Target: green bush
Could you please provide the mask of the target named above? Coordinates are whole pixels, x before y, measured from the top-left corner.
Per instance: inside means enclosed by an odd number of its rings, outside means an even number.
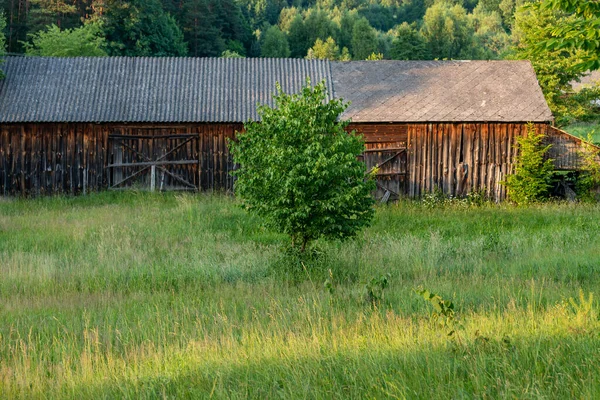
[[[235,162],[241,166],[235,173],[237,180],[235,186],[236,193],[242,200],[244,207],[262,217],[266,224],[290,236],[292,247],[299,245],[302,253],[310,241],[323,237],[327,239],[346,239],[355,236],[359,230],[369,224],[374,214],[372,191],[375,187],[373,180],[365,178],[365,164],[356,158],[364,152],[364,140],[354,132],[348,134],[345,130],[348,122],[338,120],[347,105],[339,100],[326,101],[327,94],[324,82],[312,88],[309,81],[298,95],[283,94],[279,85],[274,107],[263,106],[259,107],[260,122],[250,122],[245,125],[245,132],[237,134],[238,140],[229,143]]]
[[[548,196],[554,171],[553,160],[547,159],[546,155],[551,145],[544,146],[542,142],[545,135],[535,131],[535,126],[531,123],[527,125],[527,136],[517,137],[516,148],[518,152],[516,159],[514,173],[507,176],[506,181],[502,182],[508,188],[508,195],[511,200],[518,204],[526,204],[542,200]]]
[[[600,198],[600,164],[598,161],[600,158],[600,149],[594,145],[590,144],[593,139],[593,130],[587,137],[588,142],[582,142],[582,147],[579,153],[581,160],[581,172],[577,179],[576,186],[577,195],[581,200],[588,201],[598,201]]]

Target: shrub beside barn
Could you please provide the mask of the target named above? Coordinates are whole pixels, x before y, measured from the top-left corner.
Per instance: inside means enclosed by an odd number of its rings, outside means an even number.
[[[538,131],[546,133],[557,169],[577,170],[580,140],[551,127],[552,117],[530,64],[525,61],[380,61],[336,62],[295,59],[129,58],[61,58],[7,57],[4,67],[6,78],[0,82],[0,194],[5,195],[77,194],[106,189],[117,190],[134,186],[155,190],[233,190],[232,163],[226,141],[243,128],[243,122],[257,119],[256,104],[272,104],[272,95],[277,81],[287,93],[297,93],[308,77],[314,84],[325,79],[330,95],[352,102],[343,117],[353,121],[349,127],[364,134],[366,145],[363,157],[368,169],[378,167],[378,198],[418,197],[436,189],[457,197],[481,189],[498,201],[507,196],[500,182],[513,168],[515,157],[515,137],[525,134],[527,122],[533,122]]]

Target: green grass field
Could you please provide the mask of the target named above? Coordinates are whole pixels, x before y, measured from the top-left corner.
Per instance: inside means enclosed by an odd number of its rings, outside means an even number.
[[[283,252],[287,238],[264,229],[230,199],[218,196],[129,193],[106,193],[77,198],[0,201],[0,398],[418,398],[433,399],[464,398],[600,398],[600,324],[597,301],[588,302],[590,293],[600,292],[600,205],[555,204],[516,208],[506,205],[429,207],[409,202],[379,208],[373,225],[351,243],[317,243],[317,251],[301,267]],[[455,303],[454,336],[432,316],[432,307],[413,292],[418,287],[428,289]],[[375,303],[367,300],[365,284],[390,273],[389,286]]]
[[[600,121],[596,122],[581,122],[572,124],[565,127],[564,130],[573,135],[581,138],[587,140],[588,138],[588,134],[591,134],[593,143],[600,144]]]

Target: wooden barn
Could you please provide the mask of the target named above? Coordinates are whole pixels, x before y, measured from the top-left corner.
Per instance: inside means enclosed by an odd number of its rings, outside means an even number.
[[[546,131],[558,169],[576,169],[580,140],[551,127],[552,117],[530,64],[524,61],[420,61],[332,62],[319,60],[277,59],[151,58],[61,58],[7,57],[3,66],[6,77],[0,84],[0,193],[4,195],[77,194],[106,189],[115,190],[132,187],[154,190],[234,190],[230,173],[234,167],[227,148],[227,140],[243,127],[244,122],[257,119],[256,104],[271,104],[276,82],[288,93],[298,92],[308,77],[314,83],[325,80],[331,96],[352,102],[343,117],[353,120],[350,128],[364,133],[366,147],[363,158],[369,169],[378,166],[378,197],[386,200],[404,196],[418,197],[437,188],[450,195],[460,196],[475,190],[484,190],[496,200],[502,200],[506,194],[500,182],[513,169],[515,137],[525,134],[527,121],[534,123],[537,131]]]

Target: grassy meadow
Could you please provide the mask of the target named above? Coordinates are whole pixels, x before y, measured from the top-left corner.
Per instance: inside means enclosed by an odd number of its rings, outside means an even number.
[[[461,204],[429,207],[414,201],[379,207],[374,224],[351,243],[320,243],[302,265],[285,252],[286,238],[263,228],[259,220],[243,212],[230,197],[202,195],[133,193],[100,193],[84,197],[0,201],[0,398],[413,398],[436,399],[461,398],[600,398],[600,324],[597,301],[590,293],[600,294],[600,205],[554,204],[517,208],[507,205],[466,206]],[[453,336],[433,313],[433,307],[413,291],[420,286],[454,302]],[[389,286],[369,300],[366,287],[388,275]]]

